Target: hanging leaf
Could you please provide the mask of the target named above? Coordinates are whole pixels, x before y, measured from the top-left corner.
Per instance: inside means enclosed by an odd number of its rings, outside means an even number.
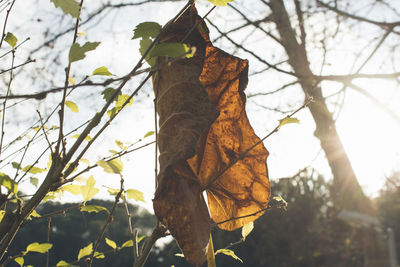
[[[70,49],[69,54],[69,62],[71,63],[85,58],[86,56],[86,52],[90,51],[95,50],[100,43],[101,42],[87,42],[82,46],[79,45],[81,44],[75,43],[73,44]]]
[[[88,205],[86,206],[82,206],[80,209],[81,212],[85,211],[91,213],[93,212],[96,213],[103,211],[106,211],[108,214],[109,212],[107,209],[107,208],[101,206],[95,205]]]
[[[126,192],[127,198],[130,199],[132,198],[136,200],[136,201],[140,201],[145,202],[143,195],[143,193],[137,190],[133,189],[128,189]]]
[[[237,257],[233,251],[228,249],[220,249],[216,251],[215,255],[220,254],[222,254],[230,256],[235,259],[241,262],[242,263],[244,262],[238,257]]]
[[[33,186],[37,187],[39,182],[39,179],[34,177],[30,177],[30,182]]]
[[[155,22],[145,22],[138,24],[134,30],[134,35],[132,38],[132,39],[141,38],[154,38],[157,36],[161,29],[161,25]]]
[[[106,244],[115,250],[117,247],[116,243],[112,240],[111,240],[106,237],[105,240]]]
[[[62,260],[58,262],[56,266],[57,267],[78,267],[80,266],[70,264],[67,262]]]
[[[300,121],[296,118],[289,117],[285,117],[284,119],[279,120],[279,124],[278,129],[280,129],[283,125],[293,123],[300,123]]]
[[[247,236],[251,233],[254,228],[254,224],[255,223],[251,222],[246,224],[242,227],[242,239],[245,240]]]
[[[160,129],[158,138],[160,170],[157,178],[158,185],[153,202],[155,214],[162,223],[167,226],[181,248],[188,262],[195,265],[201,265],[206,259],[210,233],[210,217],[202,192],[206,189],[209,208],[213,221],[217,222],[219,227],[226,230],[235,230],[259,217],[268,204],[270,192],[266,163],[268,152],[255,134],[246,115],[244,90],[247,85],[248,62],[228,54],[213,46],[205,30],[206,26],[194,9],[189,9],[173,24],[164,30],[160,38],[160,43],[180,42],[196,23],[201,24],[184,41],[191,47],[196,47],[197,51],[193,57],[169,62],[168,67],[162,68],[153,76],[153,85],[157,98]],[[166,59],[158,56],[157,63],[161,65]]]
[[[142,56],[144,55],[144,54],[147,50],[153,41],[149,38],[144,38],[140,40],[140,44],[139,51]],[[145,58],[145,59],[150,66],[154,66],[156,61],[156,58],[151,58],[149,54],[151,53],[151,49],[150,51]]]
[[[53,245],[49,243],[44,243],[40,244],[36,242],[29,244],[26,249],[26,252],[32,252],[45,253],[49,251],[52,247]]]
[[[78,107],[74,102],[70,101],[65,101],[65,105],[73,112],[77,112],[75,113],[79,112],[79,108]]]
[[[101,67],[100,67],[93,71],[92,75],[108,76],[112,76],[115,74],[110,73],[107,67],[103,66]]]
[[[117,89],[109,88],[111,87],[107,88],[100,94],[102,94],[104,99],[108,102],[109,101],[116,90]],[[122,93],[120,90],[118,95],[121,95]],[[118,99],[118,98],[119,97],[115,98]]]
[[[85,186],[82,186],[81,189],[81,195],[83,196],[84,200],[84,204],[89,200],[95,196],[99,191],[99,189],[94,187],[96,182],[92,175],[90,176],[87,181]]]
[[[89,245],[81,249],[80,250],[78,256],[78,261],[80,261],[80,259],[91,254],[93,250],[93,245],[91,242]]]
[[[89,141],[92,140],[92,137],[88,135],[84,138],[85,141]],[[79,138],[80,134],[76,134],[72,136],[71,137],[71,138],[75,138],[75,139]]]
[[[144,138],[154,135],[155,132],[154,131],[151,131],[147,132],[144,136]]]
[[[23,267],[24,262],[24,258],[22,257],[18,257],[13,260],[22,267]]]
[[[16,162],[12,162],[11,164],[13,168],[17,169],[21,169],[21,168],[20,164]]]
[[[79,18],[79,16],[80,8],[79,3],[74,0],[49,0],[54,4],[56,8],[60,7],[66,15],[67,14],[68,14],[75,18]]]
[[[18,40],[16,36],[13,33],[9,32],[8,32],[4,40],[6,42],[13,48],[16,46]]]
[[[103,253],[96,251],[94,254],[94,258],[99,259],[105,258],[105,257],[104,253]]]
[[[208,0],[208,1],[217,6],[226,6],[227,4],[227,3],[235,1],[233,0]]]
[[[114,159],[109,161],[101,160],[97,161],[96,164],[103,168],[105,172],[109,173],[113,173],[118,174],[122,173],[123,168],[123,164],[121,160],[119,159]]]
[[[18,184],[7,175],[3,173],[0,172],[0,186],[3,186],[8,189],[9,192],[11,192],[16,195],[18,191]]]
[[[39,218],[41,217],[39,213],[35,212],[37,211],[35,210],[34,209],[28,217],[32,217]]]

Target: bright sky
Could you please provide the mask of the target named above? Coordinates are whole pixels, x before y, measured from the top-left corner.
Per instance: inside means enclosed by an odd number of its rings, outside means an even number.
[[[337,128],[361,184],[368,194],[372,195],[376,193],[393,170],[400,170],[400,124],[395,121],[386,113],[372,104],[368,99],[348,88],[344,97],[345,104],[337,120]],[[138,59],[138,41],[130,41],[133,28],[140,22],[155,21],[163,25],[182,6],[183,2],[165,4],[155,3],[133,8],[110,14],[104,21],[96,21],[82,28],[88,33],[88,37],[81,37],[78,42],[93,41],[101,41],[99,48],[94,52],[89,53],[86,59],[73,65],[72,73],[76,79],[100,66],[106,66],[117,76],[126,74]],[[265,144],[270,153],[268,160],[270,179],[291,176],[306,166],[315,167],[329,179],[331,176],[328,165],[320,148],[318,140],[313,136],[314,124],[308,110],[302,110],[296,116],[302,123],[285,126],[276,134],[266,140]],[[125,110],[111,126],[104,136],[97,141],[96,148],[90,150],[86,157],[93,163],[109,153],[108,149],[117,149],[115,139],[128,143],[134,143],[154,128],[154,120],[152,108],[152,90],[149,84],[144,88],[132,107]],[[151,210],[154,190],[154,146],[150,146],[123,158],[125,189],[133,188],[144,192],[146,203],[142,204]],[[49,23],[60,14],[48,0],[39,0],[39,6],[43,8],[38,14],[34,8],[28,9],[26,1],[17,1],[14,14],[10,17],[9,29],[22,40],[29,36],[33,39],[20,49],[23,55],[43,41],[39,34],[41,30],[37,25],[28,24],[30,18],[42,18],[43,24]],[[66,116],[72,123],[66,127],[72,128],[88,119],[90,114],[104,102],[98,96],[99,92],[89,89],[81,94],[72,94],[70,99],[78,104],[80,111],[78,115],[68,111]],[[400,115],[400,91],[394,82],[383,81],[371,82],[366,80],[358,83],[378,98],[385,105]],[[261,102],[250,98],[247,107],[250,120],[260,138],[270,132],[284,115],[268,111],[257,106],[255,102]],[[278,74],[251,75],[247,92],[253,93],[277,88],[283,84]],[[280,95],[261,99],[262,103],[273,108],[280,104],[287,110],[290,104],[292,109],[299,107],[303,98],[302,91],[298,90]],[[277,62],[279,58],[272,59],[279,51],[273,43],[268,51],[262,46],[270,45],[271,41],[256,34],[251,35],[247,47],[264,51],[266,59]],[[217,8],[209,17],[223,28],[239,22],[237,15],[232,15],[230,8]],[[351,59],[344,53],[331,57],[329,73],[346,73]],[[118,188],[119,184],[119,177],[97,169],[90,172],[95,178],[98,184]],[[58,102],[61,95],[53,95],[43,103],[26,104],[23,109],[17,110],[29,117],[37,109],[45,110],[46,105]],[[238,51],[241,57],[250,58],[250,73],[263,68],[258,61],[242,51]],[[9,131],[18,134],[24,130],[27,125],[23,123],[17,125],[8,123]],[[14,82],[15,91],[20,93],[28,88],[21,79]],[[379,57],[372,61],[365,70],[372,73],[380,70],[376,66],[379,62]],[[327,96],[339,88],[331,83],[322,85]],[[38,54],[37,66],[46,70],[50,68],[48,60],[41,60]],[[228,41],[221,39],[216,46],[224,46],[230,53],[234,50]],[[64,74],[60,71],[54,82],[58,85],[62,84]],[[69,46],[71,34],[56,45]],[[211,5],[200,5],[200,14],[204,14]],[[35,189],[27,182],[22,187],[26,192]],[[66,193],[64,201],[80,200]],[[102,187],[101,193],[97,197],[107,198],[106,189]],[[355,51],[350,42],[343,50]],[[152,141],[154,137],[148,137],[137,145]],[[128,92],[134,87],[138,80],[129,84]],[[68,49],[60,54],[66,61]],[[28,157],[25,165],[30,164],[34,157]],[[70,21],[65,19],[61,24],[69,26]],[[211,36],[218,36],[211,26]],[[47,157],[40,164],[45,167]],[[254,15],[260,15],[261,11],[255,10]],[[2,68],[6,68],[8,63],[3,63]],[[93,101],[87,102],[88,97],[92,97]],[[16,59],[23,60],[22,55]],[[57,117],[52,122],[57,123]],[[85,4],[92,5],[91,1]]]

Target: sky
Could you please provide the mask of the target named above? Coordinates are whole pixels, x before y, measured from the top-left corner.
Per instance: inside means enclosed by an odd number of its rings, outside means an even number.
[[[375,196],[385,181],[385,177],[400,169],[400,124],[365,97],[349,88],[344,95],[339,95],[338,101],[344,101],[343,109],[333,112],[337,120],[337,129],[360,183],[368,195]],[[138,59],[138,40],[131,40],[133,30],[138,23],[146,21],[155,21],[163,25],[183,6],[183,2],[173,3],[155,3],[108,13],[100,20],[96,20],[82,27],[88,36],[78,38],[78,42],[101,41],[100,45],[94,52],[88,53],[86,59],[73,65],[72,76],[77,80],[101,66],[107,66],[117,77],[126,74]],[[308,110],[304,109],[297,114],[300,124],[287,125],[264,142],[270,153],[267,161],[271,180],[292,176],[306,166],[314,167],[329,180],[331,174],[318,140],[313,136],[315,126]],[[134,100],[134,104],[123,111],[85,157],[93,163],[110,153],[109,149],[117,149],[116,139],[128,145],[142,139],[137,146],[153,141],[155,136],[143,138],[147,132],[154,130],[154,114],[152,108],[152,88],[149,82]],[[67,17],[60,20],[62,12],[47,0],[41,0],[36,2],[17,1],[7,28],[22,40],[27,37],[32,38],[17,51],[16,62],[23,62],[31,50],[43,42],[42,29],[50,23],[57,24],[50,30],[56,32],[74,22]],[[248,116],[258,136],[263,137],[273,130],[285,115],[267,110],[260,105],[272,108],[295,109],[301,105],[304,97],[299,87],[295,87],[289,91],[281,94],[257,98],[248,98],[247,105]],[[145,202],[139,204],[151,210],[154,190],[154,146],[150,145],[123,158],[125,187],[143,191]],[[63,71],[68,55],[72,33],[58,40],[55,46],[61,49],[59,66],[50,57],[43,59],[39,53],[33,55],[38,61],[33,65],[26,66],[25,70],[39,73],[33,86],[27,86],[22,75],[13,82],[13,92],[38,91],[56,85],[62,85],[64,77]],[[61,99],[59,94],[53,94],[43,102],[32,101],[22,103],[7,113],[15,115],[17,123],[10,118],[7,127],[10,139],[20,134],[34,120],[30,119],[37,108],[44,114]],[[70,121],[65,129],[72,129],[84,122],[103,104],[99,89],[89,87],[83,91],[75,92],[68,98],[78,104],[80,113],[66,112],[66,119]],[[359,44],[354,41],[355,37],[344,36],[341,45],[330,43],[334,52],[327,57],[329,64],[324,74],[344,74],[349,71]],[[400,115],[400,93],[397,82],[392,81],[360,80],[356,82],[396,113]],[[282,50],[258,31],[254,32],[247,30],[230,36],[234,38],[248,36],[244,44],[274,62],[282,60]],[[247,95],[280,87],[288,78],[278,73],[270,72],[250,76]],[[209,18],[223,29],[229,29],[243,22],[229,7],[219,7],[211,13]],[[107,187],[119,188],[119,175],[105,173],[97,168],[83,176],[93,175],[101,191],[97,197],[112,199],[107,193]],[[257,59],[243,51],[235,48],[226,39],[221,38],[214,44],[238,56],[250,59],[250,74],[264,68]],[[362,70],[367,73],[390,72],[390,67],[381,65],[388,52],[384,49]],[[237,5],[256,19],[263,17],[265,9],[249,7],[249,2],[235,1]],[[334,83],[322,83],[324,95],[329,95],[339,90],[340,86]],[[310,53],[314,69],[320,60],[319,49],[312,49]],[[199,14],[205,14],[212,6],[205,1],[199,1]],[[20,185],[23,191],[32,192],[35,188],[27,181]],[[62,201],[81,201],[79,197],[65,193]],[[139,81],[140,77],[128,84],[125,93],[131,92]],[[26,156],[25,164],[33,162],[38,152]],[[44,140],[32,147],[32,151],[38,150],[45,145]],[[45,167],[49,157],[43,157],[38,165]],[[3,69],[10,65],[7,58],[0,62]],[[324,30],[318,23],[314,23],[315,33]],[[88,9],[94,10],[97,3],[87,2]],[[212,40],[219,34],[210,26]],[[357,39],[363,44],[368,43],[367,36]],[[55,115],[48,125],[59,123]],[[376,28],[368,28],[371,34],[377,32]],[[388,42],[394,42],[399,39],[394,37]],[[13,171],[7,165],[4,170]],[[42,20],[34,24],[31,20]],[[97,77],[92,80],[103,80]],[[351,30],[346,28],[342,32]]]

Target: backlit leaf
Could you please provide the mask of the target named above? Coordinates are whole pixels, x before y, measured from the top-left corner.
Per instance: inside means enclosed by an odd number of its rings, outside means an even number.
[[[105,236],[105,241],[107,245],[114,249],[118,248],[117,247],[116,243],[112,240],[111,240],[106,237]]]
[[[24,258],[22,257],[18,257],[13,260],[22,267],[24,263]]]
[[[105,172],[110,173],[120,174],[122,172],[123,168],[123,164],[121,160],[119,159],[114,159],[109,161],[101,160],[100,160],[96,162],[97,164],[98,165],[103,168]]]
[[[96,195],[99,191],[99,189],[94,187],[96,182],[92,175],[90,176],[87,181],[85,186],[82,186],[81,189],[81,193],[84,199],[84,203],[85,203]]]
[[[161,29],[161,25],[155,22],[145,22],[138,24],[134,30],[134,35],[132,38],[132,39],[141,38],[150,38],[148,37],[154,38],[157,36]]]
[[[17,169],[21,169],[21,168],[20,164],[16,162],[13,162],[11,163],[13,168]]]
[[[61,189],[75,195],[80,195],[81,193],[81,191],[82,185],[70,184],[66,185],[64,185]]]
[[[130,199],[132,198],[136,200],[136,201],[140,201],[145,202],[143,195],[143,193],[137,190],[133,189],[128,189],[126,192],[127,198]]]
[[[128,101],[128,100],[130,96],[125,94],[121,94],[123,95],[119,95],[116,103],[116,107],[121,108],[126,101]],[[133,102],[133,98],[132,97],[126,105],[128,106],[131,106]]]
[[[73,44],[70,49],[69,54],[69,62],[71,63],[85,58],[86,56],[86,54],[85,53],[89,51],[95,50],[100,43],[101,42],[87,42],[82,46],[79,45],[81,44],[75,43]]]
[[[58,262],[56,266],[57,267],[78,267],[80,266],[70,264],[67,262],[62,260]]]
[[[36,242],[29,244],[26,249],[26,252],[32,252],[45,253],[49,251],[52,247],[53,245],[49,243],[44,243],[40,244]]]
[[[5,214],[5,211],[4,210],[0,210],[0,222],[1,222]]]
[[[104,253],[103,253],[96,251],[94,254],[94,258],[99,259],[105,258],[105,257]]]
[[[92,212],[97,213],[102,211],[106,211],[108,214],[108,210],[104,207],[96,205],[89,205],[85,206],[82,206],[80,209],[80,211],[85,211],[90,213]]]
[[[118,140],[115,140],[115,142],[120,149],[123,149],[124,145],[122,144],[124,143]]]
[[[243,263],[243,261],[238,257],[237,257],[233,251],[228,249],[220,249],[216,251],[215,254],[216,255],[221,253],[222,254],[230,256],[235,259]]]
[[[13,48],[16,46],[18,40],[16,36],[13,33],[9,32],[8,32],[4,40],[6,42]]]
[[[235,1],[233,0],[208,0],[208,1],[217,6],[226,6],[227,4],[227,3]]]
[[[35,211],[37,210],[33,210],[29,216],[31,217],[40,218],[41,217],[40,214]]]
[[[28,172],[34,174],[41,173],[46,171],[46,169],[41,168],[30,165],[28,165],[24,167],[23,170],[23,171]]]
[[[108,88],[107,88],[100,94],[102,94],[104,99],[108,102],[109,101],[116,90],[117,89],[114,89],[110,87]],[[121,95],[122,93],[123,92],[119,91],[118,95]],[[114,99],[119,99],[117,98],[116,98]]]
[[[144,55],[144,54],[147,50],[150,45],[151,45],[152,41],[150,38],[144,38],[140,40],[140,44],[139,51],[142,56]],[[151,58],[149,54],[151,53],[151,49],[150,51],[145,58],[145,59],[150,66],[154,66],[156,62],[156,58]]]
[[[155,132],[154,131],[151,131],[147,132],[144,136],[144,138],[154,135]]]
[[[79,3],[74,0],[49,0],[54,3],[55,7],[60,7],[66,15],[67,14],[68,14],[75,18],[79,18],[79,12],[80,8]]]
[[[73,112],[79,112],[79,109],[77,105],[72,101],[65,101],[65,105]]]
[[[90,165],[90,161],[87,159],[81,158],[83,159],[78,160],[81,162],[87,164],[85,165]]]
[[[93,138],[92,137],[88,135],[84,138],[85,141],[89,141]],[[71,138],[75,138],[75,139],[79,138],[80,134],[76,134],[72,136],[71,137]]]
[[[121,249],[124,248],[128,247],[132,247],[133,246],[133,242],[132,240],[128,240],[122,244]],[[139,238],[138,236],[136,243],[138,244],[147,236],[140,236]]]
[[[167,56],[173,58],[184,55],[184,54],[189,52],[189,48],[186,44],[178,43],[162,43],[160,44],[159,44],[154,47],[153,48],[150,53],[150,57],[165,56]]]
[[[83,31],[79,31],[78,33],[77,31],[77,36],[79,37],[83,37],[87,36],[87,32]]]
[[[76,83],[75,79],[72,77],[68,77],[68,80],[69,84],[75,85]]]
[[[252,222],[250,222],[246,224],[242,227],[242,239],[245,240],[246,238],[251,232],[254,228],[254,223]]]
[[[94,70],[92,74],[93,75],[108,76],[112,76],[113,74],[109,72],[108,68],[104,66],[103,66],[101,67],[100,67]]]
[[[93,245],[91,242],[89,245],[81,249],[80,250],[78,256],[78,261],[82,258],[91,254],[93,250]]]
[[[110,195],[113,196],[117,195],[120,191],[120,189],[108,188],[107,186],[107,190]]]
[[[284,119],[279,120],[279,125],[278,129],[282,127],[283,125],[293,123],[300,123],[300,121],[296,118],[289,117],[285,117]]]
[[[0,185],[3,186],[9,190],[7,191],[14,193],[16,195],[18,191],[18,184],[7,175],[3,173],[0,173]]]

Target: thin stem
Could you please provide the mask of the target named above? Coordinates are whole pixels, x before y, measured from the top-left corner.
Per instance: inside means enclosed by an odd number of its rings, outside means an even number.
[[[10,12],[11,12],[12,7],[13,7],[16,0],[13,0],[10,6],[10,7],[7,11],[7,12],[3,26],[3,30],[2,35],[0,42],[0,48],[2,47],[3,41],[6,35],[5,33],[8,20]]]

